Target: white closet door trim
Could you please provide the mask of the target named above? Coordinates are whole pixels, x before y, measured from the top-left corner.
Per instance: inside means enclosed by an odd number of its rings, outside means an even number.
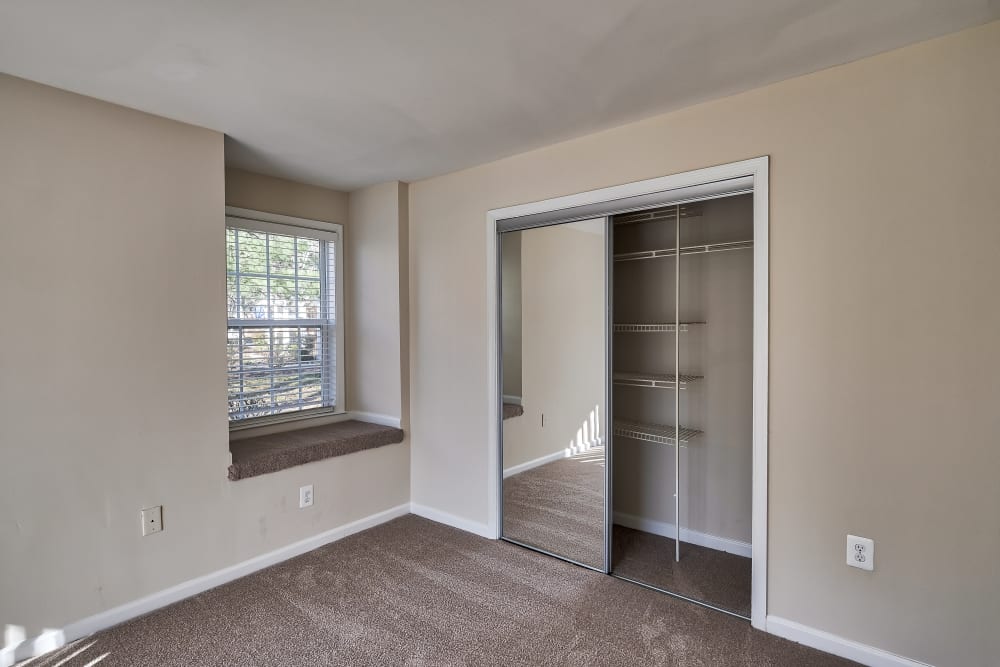
[[[575,221],[586,220],[667,205],[675,205],[751,192],[753,188],[753,176],[744,176],[675,188],[587,204],[498,219],[498,231],[507,232]]]
[[[754,160],[754,187],[753,207],[754,211],[753,314],[753,463],[752,498],[752,578],[751,623],[757,629],[765,631],[767,612],[768,512],[768,456],[769,338],[769,159],[765,156]]]
[[[767,492],[768,372],[768,156],[763,156],[742,161],[565,196],[491,210],[486,215],[486,268],[488,404],[487,408],[488,424],[487,442],[488,458],[487,502],[489,511],[488,534],[499,539],[499,477],[501,473],[499,437],[500,412],[499,371],[497,248],[498,221],[686,188],[709,185],[733,179],[752,177],[754,196],[754,266],[753,419],[752,586],[751,622],[756,629],[765,630],[767,605]]]
[[[648,195],[666,194],[686,188],[691,188],[684,194],[673,193],[681,200],[710,198],[722,193],[734,192],[733,188],[722,182],[756,176],[756,161],[767,160],[765,156],[748,160],[635,182],[529,203],[510,206],[489,211],[487,216],[494,221],[505,220],[598,204],[606,204],[619,200]],[[605,214],[597,213],[588,217],[600,217]],[[740,189],[745,189],[747,183],[742,183]],[[576,216],[567,215],[566,219],[572,219]],[[609,206],[610,211],[617,207]]]

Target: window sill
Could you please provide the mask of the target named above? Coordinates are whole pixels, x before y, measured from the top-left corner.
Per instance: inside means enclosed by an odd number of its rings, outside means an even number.
[[[292,431],[270,434],[229,441],[233,464],[229,466],[228,478],[233,481],[270,473],[311,462],[402,442],[405,434],[401,429],[354,420],[350,420]]]
[[[246,419],[235,421],[230,421],[229,430],[231,442],[263,435],[275,434],[287,431],[308,429],[317,426],[328,425],[348,418],[348,413],[330,408],[316,408],[308,411],[288,413],[281,415]]]

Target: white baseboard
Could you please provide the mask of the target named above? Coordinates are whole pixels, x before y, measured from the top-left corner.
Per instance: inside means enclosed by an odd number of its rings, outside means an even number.
[[[495,536],[486,523],[482,523],[461,517],[429,507],[415,503],[410,503],[410,510],[411,513],[424,518],[490,539],[495,539]]]
[[[590,450],[603,445],[603,441],[598,438],[580,447],[574,446],[566,448],[538,458],[504,469],[503,476],[504,480],[509,477],[526,471],[564,458],[568,458],[574,455],[584,453]]]
[[[585,453],[595,448],[602,447],[604,443],[601,437],[596,437],[580,445],[573,444],[566,449],[568,456]]]
[[[766,618],[766,631],[770,633],[810,647],[872,667],[932,667],[926,663],[900,656],[896,654],[851,640],[769,614]]]
[[[546,464],[565,458],[569,456],[568,450],[563,449],[556,452],[504,469],[503,476],[504,480],[509,477]]]
[[[518,405],[522,405],[522,397],[514,395],[503,395],[503,403],[506,403]]]
[[[488,525],[415,503],[405,503],[269,552],[215,572],[193,579],[145,597],[68,624],[60,629],[50,629],[37,636],[0,650],[0,667],[10,667],[19,661],[38,656],[61,647],[70,642],[121,623],[344,538],[353,534],[410,513],[493,540]],[[933,667],[926,663],[911,659],[769,614],[766,618],[766,631],[777,636],[872,667]],[[737,553],[732,546],[745,547],[749,556],[748,544],[682,529],[682,539],[691,543]],[[672,525],[615,512],[616,523],[648,532],[671,535]],[[726,549],[712,544],[730,546]],[[565,456],[565,452],[560,452],[558,458]]]
[[[179,584],[150,595],[71,623],[60,629],[48,630],[37,636],[26,640],[16,645],[0,649],[0,667],[9,667],[18,661],[37,656],[59,648],[70,642],[179,601],[333,542],[409,513],[411,504],[405,503],[392,508],[346,524],[206,575]]]
[[[752,557],[752,544],[745,542],[716,536],[682,527],[680,536],[682,541],[712,549],[722,551],[749,558]],[[667,537],[675,538],[675,525],[621,512],[614,512],[614,523],[637,530]]]
[[[361,411],[349,411],[349,418],[370,423],[398,428],[401,428],[401,419],[393,416]]]

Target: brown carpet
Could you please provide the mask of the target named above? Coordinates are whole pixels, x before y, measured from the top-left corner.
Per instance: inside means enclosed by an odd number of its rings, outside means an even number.
[[[364,450],[402,442],[405,434],[401,429],[354,420],[341,422],[310,428],[231,441],[232,464],[229,468],[228,477],[232,481],[269,473],[318,460],[344,455]]]
[[[523,405],[511,403],[503,403],[502,419],[505,420],[524,415],[524,410]]]
[[[834,667],[854,664],[751,629],[746,622],[506,543],[493,541],[409,515],[348,538],[75,643],[28,663],[35,667],[82,667],[226,665],[622,665],[782,667]]]
[[[680,563],[674,560],[674,540],[616,525],[613,531],[613,555],[614,573],[638,581],[722,608],[749,618],[751,609],[751,559],[720,551],[682,542]]]
[[[595,448],[587,452],[531,469],[504,480],[504,536],[595,567],[603,567],[604,479],[603,448]],[[614,573],[749,617],[751,596],[751,559],[682,542],[682,558],[680,562],[673,561],[674,543],[672,539],[615,525],[613,535],[612,563]]]
[[[507,537],[598,568],[604,568],[604,490],[605,476],[603,447],[596,447],[583,453],[543,465],[509,477],[503,481],[503,535]]]

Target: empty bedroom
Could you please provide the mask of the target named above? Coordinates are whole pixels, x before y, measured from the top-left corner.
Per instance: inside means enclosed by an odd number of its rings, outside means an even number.
[[[0,8],[0,667],[89,667],[457,665],[996,667],[1000,662],[1000,351],[1000,3],[996,0],[800,0],[296,1],[6,0]]]

